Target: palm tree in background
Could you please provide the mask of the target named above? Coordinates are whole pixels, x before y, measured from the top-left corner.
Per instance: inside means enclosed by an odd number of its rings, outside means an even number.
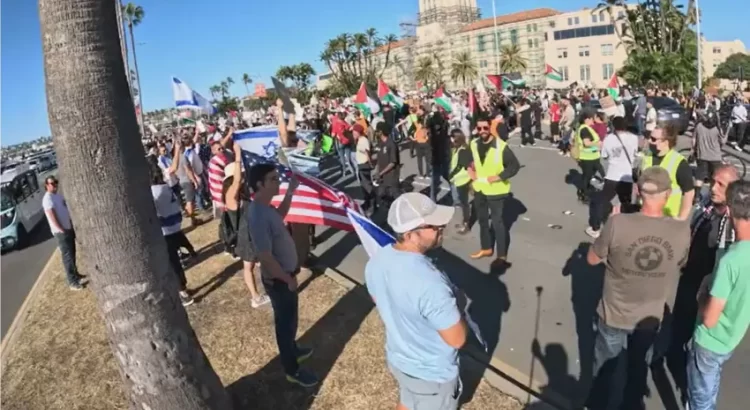
[[[438,76],[437,65],[431,56],[424,56],[418,60],[414,75],[415,80],[422,82],[427,88],[432,83],[436,84],[438,81]]]
[[[522,72],[527,68],[528,64],[527,60],[522,54],[520,46],[516,44],[512,45],[506,45],[501,48],[500,65],[500,69],[502,73],[518,72]]]
[[[130,2],[124,6],[123,5],[122,13],[129,30],[134,67],[136,73],[138,93],[139,117],[141,132],[142,136],[144,132],[143,115],[142,94],[139,71],[137,61],[134,36],[134,26],[138,26],[143,20],[145,13],[142,7]]]
[[[219,83],[220,91],[222,97],[227,97],[225,96],[229,95],[229,85],[228,81],[221,81],[220,85]],[[232,79],[228,77],[227,80]]]
[[[228,76],[225,81],[227,85],[227,94],[229,94],[229,87],[234,84],[235,84],[234,79],[233,81],[232,77]]]
[[[248,85],[252,83],[252,80],[249,74],[245,73],[244,73],[242,78],[242,82],[243,82],[246,88],[247,93],[248,97],[250,94]]]
[[[477,77],[478,73],[477,67],[470,54],[468,51],[463,51],[456,55],[451,65],[451,79],[455,82],[461,81],[464,86],[466,86],[467,81],[471,81]]]
[[[220,94],[222,90],[220,86],[218,85],[214,85],[210,87],[209,90],[214,100],[219,94]]]

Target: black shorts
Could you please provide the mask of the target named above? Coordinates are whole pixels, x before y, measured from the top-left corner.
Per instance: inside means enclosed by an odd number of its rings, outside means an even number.
[[[551,122],[550,127],[551,136],[552,135],[560,135],[560,129],[559,122],[557,121],[553,122]]]
[[[696,180],[703,181],[709,180],[712,176],[716,168],[717,168],[721,165],[721,161],[711,161],[698,159],[696,162],[696,167],[695,176]]]

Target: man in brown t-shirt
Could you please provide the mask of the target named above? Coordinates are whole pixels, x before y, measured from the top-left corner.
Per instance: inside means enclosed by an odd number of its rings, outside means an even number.
[[[665,303],[673,298],[679,277],[680,268],[686,261],[690,240],[689,224],[664,216],[663,209],[671,190],[671,182],[667,171],[660,167],[651,167],[644,171],[637,182],[643,202],[641,213],[615,215],[606,223],[600,236],[590,248],[587,258],[589,263],[593,265],[604,262],[606,266],[602,299],[597,308],[598,318],[594,357],[594,372],[596,379],[592,391],[607,399],[608,405],[590,402],[593,408],[619,408],[619,400],[635,400],[622,408],[637,408],[645,393],[647,372],[646,361],[647,353],[653,344],[663,316]],[[612,377],[619,370],[615,364],[626,348],[628,356],[627,377]],[[609,381],[628,380],[625,390]],[[612,362],[614,366],[610,372],[608,362]],[[597,400],[592,395],[589,400]],[[602,369],[607,364],[607,369]]]

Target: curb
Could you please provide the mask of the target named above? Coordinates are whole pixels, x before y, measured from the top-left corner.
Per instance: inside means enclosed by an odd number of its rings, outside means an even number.
[[[473,346],[467,346],[459,351],[462,356],[486,368],[483,377],[489,384],[504,393],[514,397],[523,402],[542,402],[547,405],[549,410],[566,410],[574,408],[570,400],[558,394],[548,391],[542,394],[543,384],[534,379],[530,379],[528,375],[491,355],[485,353]],[[322,270],[324,275],[349,291],[363,285],[332,268],[324,267]]]
[[[59,254],[59,249],[55,248],[52,254],[40,273],[38,277],[20,307],[0,344],[0,369],[4,369],[9,352],[12,345],[20,334],[19,330],[23,327],[23,324],[28,314],[33,301],[41,290],[43,284],[50,275],[51,270],[50,267],[53,261]]]

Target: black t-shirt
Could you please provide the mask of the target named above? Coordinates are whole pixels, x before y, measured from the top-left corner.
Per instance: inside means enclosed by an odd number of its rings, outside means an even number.
[[[431,155],[433,165],[441,165],[448,162],[450,160],[449,155],[449,142],[448,129],[449,125],[445,119],[441,114],[437,113],[428,117],[426,124],[430,134],[430,142],[432,151]]]
[[[716,252],[718,244],[720,226],[722,217],[715,212],[713,212],[695,228],[688,256],[688,261],[685,267],[685,273],[690,277],[686,280],[693,282],[700,283],[704,276],[712,273],[715,262]]]
[[[683,195],[686,193],[694,190],[694,186],[693,177],[692,171],[687,160],[680,162],[677,169],[676,176],[677,183],[681,190]],[[653,166],[657,166],[661,164],[663,157],[654,156],[652,164]]]
[[[390,138],[385,142],[380,142],[380,150],[377,156],[377,163],[378,171],[383,171],[390,163],[396,164],[395,168],[383,176],[384,181],[387,180],[398,179],[398,170],[400,163],[400,157],[398,147],[394,141]]]

